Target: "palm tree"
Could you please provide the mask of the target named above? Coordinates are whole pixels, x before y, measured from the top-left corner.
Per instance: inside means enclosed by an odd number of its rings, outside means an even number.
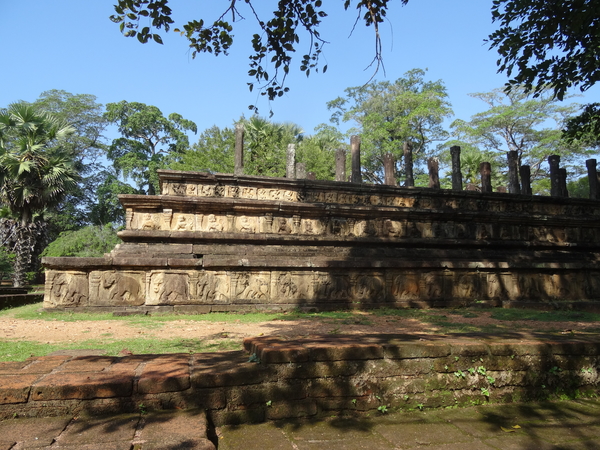
[[[60,144],[75,131],[73,127],[49,113],[37,111],[34,107],[16,102],[0,112],[0,202],[9,209],[12,219],[15,223],[15,262],[13,282],[15,286],[23,286],[25,279],[25,273],[31,263],[36,242],[34,215],[56,206],[61,202],[67,193],[75,188],[80,178],[72,158]]]

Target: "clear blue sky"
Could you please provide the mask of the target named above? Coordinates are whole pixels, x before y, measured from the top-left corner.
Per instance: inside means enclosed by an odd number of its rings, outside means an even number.
[[[326,102],[342,95],[345,88],[364,84],[372,76],[372,69],[366,69],[374,54],[374,31],[360,24],[350,37],[356,13],[343,11],[342,0],[325,2],[330,9],[321,29],[322,37],[331,43],[325,47],[323,59],[329,66],[326,74],[312,74],[308,79],[297,70],[288,79],[289,93],[271,104],[247,90],[248,56],[251,50],[249,37],[255,30],[253,19],[241,1],[239,7],[248,19],[236,25],[234,46],[229,56],[200,55],[192,60],[185,39],[172,31],[167,35],[163,32],[164,45],[138,43],[137,39],[125,38],[108,18],[113,12],[113,0],[0,0],[0,107],[18,100],[34,101],[44,90],[60,89],[76,94],[94,94],[102,104],[124,100],[141,102],[159,107],[165,115],[175,111],[197,123],[199,131],[214,125],[229,126],[243,114],[249,116],[248,104],[257,103],[263,116],[272,108],[275,114],[271,120],[295,122],[310,134],[319,123],[329,122],[330,113],[326,107]],[[428,69],[427,79],[444,81],[457,118],[468,120],[470,116],[485,109],[484,102],[468,97],[468,93],[489,91],[504,85],[506,77],[496,72],[496,51],[490,51],[483,40],[495,29],[491,19],[491,0],[413,0],[403,8],[399,1],[392,1],[387,22],[381,25],[386,72],[377,74],[377,80],[394,80],[413,68]],[[171,0],[176,25],[193,18],[215,19],[225,9],[230,0]],[[581,103],[598,100],[599,85],[576,100]],[[270,5],[275,2],[256,0],[257,5]]]

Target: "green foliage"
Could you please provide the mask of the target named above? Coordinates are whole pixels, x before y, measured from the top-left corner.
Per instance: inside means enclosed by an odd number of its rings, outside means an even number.
[[[8,251],[4,246],[0,246],[0,273],[5,274],[12,273],[15,256],[15,254]]]
[[[577,163],[572,167],[579,166],[579,157],[588,154],[588,150],[577,145],[567,148],[563,145],[561,128],[566,117],[573,113],[578,106],[574,104],[563,106],[547,92],[541,92],[538,98],[531,98],[525,90],[515,87],[512,91],[507,93],[499,89],[486,93],[470,94],[486,103],[489,109],[471,117],[471,121],[455,120],[451,125],[457,139],[450,144],[465,147],[466,159],[461,156],[461,163],[466,162],[468,180],[476,179],[475,169],[477,163],[486,160],[492,164],[492,173],[496,175],[492,180],[494,187],[506,183],[507,164],[506,159],[506,151],[518,151],[518,165],[530,165],[533,193],[544,194],[548,185],[543,181],[548,179],[546,159],[551,155],[561,155],[561,166]]]
[[[584,106],[582,111],[579,115],[569,118],[563,131],[563,137],[568,144],[579,143],[596,148],[600,146],[600,103],[592,103]]]
[[[114,140],[108,150],[107,156],[113,163],[115,169],[126,177],[131,177],[136,183],[139,189],[145,189],[149,195],[154,195],[158,190],[158,178],[156,174],[157,169],[165,166],[165,157],[176,158],[190,147],[186,131],[192,131],[196,134],[197,128],[195,123],[185,119],[177,113],[171,113],[167,119],[157,107],[135,102],[122,101],[118,103],[110,103],[106,105],[105,118],[111,123],[117,125],[122,137]]]
[[[240,119],[245,129],[244,138],[244,172],[249,175],[284,177],[286,173],[287,148],[288,144],[297,144],[303,139],[303,130],[298,125],[291,123],[275,123],[258,116],[253,116],[249,119]]]
[[[118,194],[140,194],[140,191],[119,180],[115,173],[105,170],[97,174],[96,201],[89,207],[87,220],[90,224],[97,225],[114,224],[125,225],[125,213],[123,208],[118,199]]]
[[[25,272],[29,270],[35,257],[36,244],[44,239],[38,231],[46,229],[33,224],[35,215],[56,208],[70,192],[74,191],[80,178],[69,150],[65,150],[62,144],[76,131],[63,120],[48,112],[38,111],[35,107],[21,103],[15,103],[0,111],[0,200],[10,213],[15,229],[15,245],[14,286],[22,286],[25,280]]]
[[[344,137],[336,128],[325,124],[320,124],[315,128],[316,134],[311,136],[305,136],[298,147],[296,153],[296,161],[300,163],[305,163],[307,172],[313,172],[318,180],[335,180],[335,155],[338,148],[345,148],[343,141]]]
[[[87,226],[79,230],[62,232],[57,239],[49,244],[42,254],[42,256],[59,257],[100,257],[109,252],[122,241],[116,236],[116,231],[110,223],[104,226]]]
[[[425,81],[425,70],[413,69],[394,82],[372,82],[363,86],[346,88],[344,97],[340,97],[327,103],[328,108],[334,111],[330,120],[335,123],[352,121],[358,126],[349,132],[361,135],[361,160],[363,177],[371,183],[383,183],[383,158],[386,153],[391,153],[396,159],[398,169],[396,175],[398,181],[406,174],[403,165],[403,145],[405,141],[411,144],[415,166],[424,166],[430,145],[434,142],[447,139],[447,133],[442,126],[443,120],[453,114],[443,81]]]
[[[231,128],[226,127],[222,129],[214,125],[201,133],[197,142],[189,149],[184,151],[177,160],[169,162],[167,167],[176,170],[196,171],[216,173],[233,173],[234,169],[235,131]]]
[[[492,8],[493,20],[500,23],[499,29],[489,36],[491,48],[496,48],[500,56],[499,64],[500,70],[513,77],[509,82],[511,87],[523,85],[527,90],[539,94],[549,87],[557,98],[562,100],[568,88],[579,85],[582,90],[586,90],[600,80],[600,59],[597,52],[600,47],[600,34],[597,23],[600,16],[600,3],[588,0],[564,1],[530,0],[494,0]]]
[[[222,54],[227,55],[233,41],[233,25],[245,16],[255,19],[256,30],[251,39],[252,50],[248,75],[255,80],[247,84],[252,92],[255,86],[271,100],[280,97],[289,90],[284,84],[294,56],[305,36],[308,40],[306,54],[300,52],[300,71],[309,76],[311,72],[326,71],[327,65],[321,66],[319,59],[323,47],[326,43],[320,33],[321,20],[328,14],[322,9],[322,0],[302,0],[278,1],[270,17],[264,17],[262,6],[263,2],[243,1],[245,2],[224,2],[224,12],[215,20],[199,17],[185,22],[174,30],[187,39],[193,58],[199,53]],[[163,28],[167,33],[174,23],[170,6],[164,0],[116,0],[115,13],[109,19],[119,25],[120,32],[127,37],[136,37],[141,44],[151,41],[162,44],[162,39],[158,31]],[[344,0],[344,9],[355,6],[358,12],[357,20],[363,20],[366,25],[374,28],[376,68],[381,65],[381,47],[379,24],[384,21],[388,7],[388,0]],[[242,4],[249,9],[242,16],[238,9]],[[254,105],[250,105],[250,109],[257,111]],[[260,7],[255,8],[254,3],[260,3]],[[404,5],[409,0],[401,0]],[[267,65],[271,72],[267,73]]]

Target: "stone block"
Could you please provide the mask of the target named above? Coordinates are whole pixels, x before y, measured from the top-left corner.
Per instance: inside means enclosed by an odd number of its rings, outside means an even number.
[[[317,414],[317,408],[315,400],[311,399],[301,400],[285,402],[273,402],[270,406],[265,409],[266,419],[271,420],[279,420],[289,418],[311,417]]]
[[[133,389],[133,374],[116,372],[87,372],[69,373],[59,372],[48,375],[41,380],[35,383],[32,387],[31,400],[36,401],[55,400],[78,399],[86,399],[116,397],[127,397],[131,396]]]
[[[176,358],[160,357],[147,363],[144,367],[141,375],[137,383],[137,392],[141,394],[148,394],[165,392],[180,391],[188,389],[191,385],[190,378],[189,356]]]
[[[386,358],[395,359],[424,358],[435,358],[444,357],[450,355],[451,351],[450,345],[437,342],[402,342],[398,343],[383,344],[384,354]]]
[[[38,375],[4,375],[0,377],[0,404],[24,403],[28,401],[31,385],[37,381],[39,377]]]
[[[332,339],[331,342],[323,342],[311,344],[310,349],[310,357],[312,361],[363,360],[382,359],[384,356],[384,351],[382,346],[378,344],[363,344],[354,342],[346,343]]]

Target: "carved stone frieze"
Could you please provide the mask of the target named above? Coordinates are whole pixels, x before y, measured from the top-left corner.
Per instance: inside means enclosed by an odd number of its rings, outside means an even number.
[[[189,286],[188,279],[189,275],[187,272],[171,271],[152,271],[149,276],[149,288],[147,296],[146,304],[151,305],[170,305],[185,304],[189,302]]]
[[[45,302],[55,307],[68,307],[87,306],[89,295],[89,286],[87,273],[76,271],[59,271],[50,270],[46,272],[45,297]]]
[[[98,305],[107,306],[139,306],[144,304],[145,298],[145,274],[141,272],[115,271],[94,271],[89,274],[90,284],[90,293]]]

